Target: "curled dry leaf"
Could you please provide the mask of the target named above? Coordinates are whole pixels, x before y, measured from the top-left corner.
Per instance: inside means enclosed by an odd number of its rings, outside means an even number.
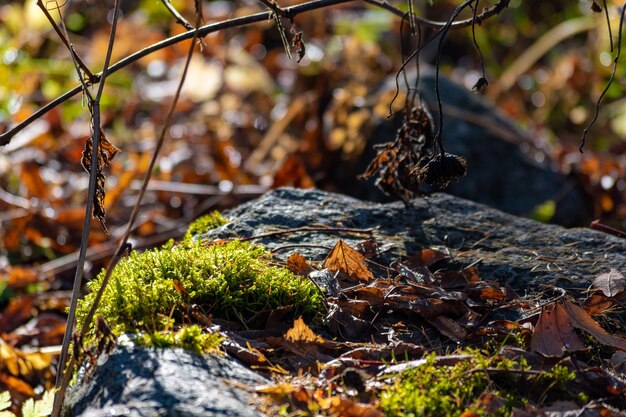
[[[346,274],[352,278],[367,282],[373,280],[374,276],[372,272],[365,263],[365,259],[363,255],[340,239],[324,261],[323,267],[333,271],[340,271]]]
[[[295,274],[303,276],[307,276],[313,271],[313,267],[309,264],[305,257],[299,253],[294,253],[289,256],[286,266],[289,270]]]
[[[106,178],[104,171],[110,164],[111,161],[120,150],[108,141],[102,130],[100,130],[100,137],[97,161],[96,174],[96,187],[94,199],[93,217],[99,220],[105,233],[109,234],[106,224],[105,193]],[[87,172],[91,172],[91,164],[93,148],[93,136],[86,139],[81,161],[83,167]]]
[[[571,320],[573,326],[590,334],[599,342],[605,345],[610,346],[623,351],[626,351],[626,339],[621,338],[611,335],[598,324],[583,308],[579,307],[568,300],[564,304]]]
[[[621,273],[614,269],[611,269],[609,272],[598,275],[594,281],[592,287],[602,292],[605,296],[610,297],[614,297],[623,292],[626,286],[626,279]]]

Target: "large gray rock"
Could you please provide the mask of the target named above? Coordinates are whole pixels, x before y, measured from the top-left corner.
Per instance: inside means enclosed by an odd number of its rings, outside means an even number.
[[[371,238],[391,248],[378,259],[383,265],[425,247],[447,248],[452,256],[449,266],[458,267],[476,264],[481,277],[506,283],[522,294],[527,289],[538,289],[543,283],[564,287],[587,287],[597,274],[613,268],[626,273],[626,240],[586,229],[566,229],[513,216],[485,206],[445,194],[438,194],[414,200],[408,208],[399,202],[384,204],[362,201],[341,195],[314,190],[279,189],[227,212],[228,224],[207,233],[206,238],[248,237],[281,230],[289,232],[268,236],[258,240],[284,258],[296,250],[312,260],[322,260],[339,238],[353,245]],[[252,394],[244,387],[268,381],[227,357],[200,356],[181,350],[156,350],[123,345],[117,347],[104,363],[100,364],[92,375],[76,385],[66,402],[70,415],[90,417],[119,416],[220,416],[255,417],[261,414],[250,402]],[[298,228],[333,227],[336,231],[298,231]],[[345,228],[368,230],[371,234],[356,234],[338,229]],[[332,289],[333,282],[319,282]]]
[[[455,83],[441,74],[439,78],[444,117],[443,139],[447,151],[464,157],[467,161],[467,175],[445,190],[450,194],[485,204],[515,215],[530,216],[539,205],[549,200],[556,201],[556,210],[550,222],[570,227],[589,224],[592,216],[592,206],[590,200],[576,176],[556,172],[551,165],[550,158],[545,149],[536,149],[532,137],[482,97]],[[370,124],[366,150],[358,165],[338,164],[335,181],[342,185],[339,190],[351,195],[376,201],[390,200],[373,187],[373,181],[359,183],[353,180],[356,175],[363,172],[368,162],[375,156],[374,145],[393,140],[402,122],[402,114],[398,113],[391,119],[373,116]],[[434,69],[425,67],[420,74],[419,91],[433,114],[434,120],[438,123]],[[395,91],[395,78],[391,77],[378,93],[377,101],[389,101],[389,91]],[[409,79],[413,80],[416,74],[409,74]]]
[[[89,417],[106,417],[122,416],[139,417],[158,416],[247,417],[259,417],[263,415],[251,405],[252,390],[244,387],[268,382],[267,380],[244,367],[235,360],[220,356],[200,356],[181,349],[151,349],[125,344],[116,347],[110,355],[104,357],[105,361],[99,364],[92,375],[76,385],[66,400],[66,415]]]
[[[549,225],[510,215],[483,205],[441,193],[413,200],[409,208],[398,202],[384,204],[362,201],[350,197],[315,190],[279,189],[225,213],[231,223],[208,233],[208,237],[246,237],[280,229],[293,229],[306,226],[321,225],[372,230],[371,236],[332,232],[295,232],[257,240],[283,257],[296,250],[312,260],[321,260],[329,251],[318,246],[332,247],[340,237],[352,245],[373,238],[383,244],[390,244],[392,249],[384,254],[381,260],[383,264],[424,247],[438,246],[448,248],[456,267],[476,263],[482,278],[499,280],[501,284],[510,284],[516,291],[547,284],[565,287],[586,287],[598,273],[614,268],[626,274],[626,240],[584,228],[567,229],[559,226]],[[294,245],[318,245],[313,247],[279,248]]]

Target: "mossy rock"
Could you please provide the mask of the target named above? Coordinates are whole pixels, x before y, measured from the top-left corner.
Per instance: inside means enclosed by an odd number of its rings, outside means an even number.
[[[225,241],[209,242],[198,239],[191,239],[191,235],[179,243],[169,242],[161,248],[149,250],[141,253],[134,251],[116,266],[95,314],[104,318],[114,334],[141,333],[144,341],[159,346],[181,346],[197,350],[208,350],[220,341],[216,339],[208,340],[196,329],[180,326],[192,324],[204,325],[212,316],[242,323],[250,328],[261,327],[265,324],[260,317],[265,313],[280,307],[291,306],[295,315],[313,316],[322,309],[322,296],[316,286],[304,277],[295,275],[285,268],[272,265],[270,253],[263,247],[240,241]],[[91,291],[80,303],[77,312],[78,324],[81,325],[94,301],[97,289],[101,286],[104,275],[104,271],[88,285]]]

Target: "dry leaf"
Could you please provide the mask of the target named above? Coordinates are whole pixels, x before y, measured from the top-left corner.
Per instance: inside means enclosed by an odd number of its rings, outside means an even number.
[[[585,331],[590,334],[601,343],[615,348],[621,350],[626,351],[626,340],[615,336],[611,335],[605,330],[583,309],[577,306],[569,300],[565,302],[565,307],[570,315],[572,325],[577,328]]]
[[[435,316],[437,317],[428,318],[427,321],[432,325],[443,335],[447,337],[456,342],[462,341],[466,336],[467,334],[464,328],[461,326],[454,320],[445,316]]]
[[[34,295],[29,295],[27,296],[17,297],[11,300],[0,316],[0,333],[6,333],[10,332],[31,318],[34,304]]]
[[[289,270],[295,274],[303,276],[308,276],[309,273],[313,271],[313,269],[304,256],[299,253],[294,253],[287,258],[287,263],[286,265]]]
[[[290,394],[296,391],[297,388],[294,385],[285,383],[280,383],[274,384],[263,385],[255,387],[255,392],[261,394],[267,394],[277,396],[282,396]]]
[[[594,294],[587,298],[584,303],[584,307],[587,312],[592,315],[598,315],[602,314],[612,307],[616,303],[613,299],[601,294]]]
[[[106,178],[104,171],[110,164],[110,162],[115,156],[119,150],[108,141],[102,130],[100,130],[100,137],[96,171],[96,188],[94,197],[93,216],[99,220],[105,233],[109,234],[106,224],[105,193]],[[86,139],[81,162],[83,167],[87,172],[91,172],[91,166],[93,142],[93,136]]]
[[[299,188],[311,188],[315,187],[315,181],[308,175],[306,167],[302,159],[294,155],[289,155],[274,176],[272,188],[277,188],[287,186]]]
[[[614,269],[611,269],[609,272],[598,275],[594,281],[592,287],[602,292],[606,296],[611,298],[616,296],[620,293],[624,291],[625,287],[625,277],[621,273]]]
[[[287,332],[284,337],[288,342],[293,343],[303,342],[306,343],[323,343],[323,338],[317,335],[306,325],[300,316],[294,323],[293,327],[289,330]]]
[[[367,282],[373,280],[374,276],[372,272],[365,263],[365,258],[359,252],[348,245],[340,239],[331,251],[324,262],[323,267],[334,271],[338,270],[353,278]]]
[[[556,304],[552,312],[546,308],[543,310],[537,323],[531,339],[531,351],[539,353],[547,357],[560,357],[567,351],[581,351],[586,349],[580,340],[574,330],[567,310],[560,304]]]

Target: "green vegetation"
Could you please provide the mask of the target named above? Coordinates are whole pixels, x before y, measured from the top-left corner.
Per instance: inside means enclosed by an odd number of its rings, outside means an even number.
[[[573,379],[576,375],[563,366],[555,366],[548,372],[533,372],[524,359],[514,360],[505,358],[500,355],[485,355],[482,351],[470,350],[461,353],[469,354],[469,358],[460,361],[453,366],[437,365],[434,353],[427,357],[425,363],[420,366],[395,375],[393,384],[381,393],[380,405],[386,416],[425,417],[456,417],[468,411],[474,416],[483,416],[504,417],[510,415],[513,407],[520,407],[527,401],[539,400],[549,394],[558,393],[559,398],[578,399],[563,391],[565,383]],[[519,381],[526,381],[523,385]]]
[[[223,217],[219,211],[214,211],[211,213],[207,214],[200,217],[190,224],[187,231],[185,235],[185,239],[189,239],[195,236],[200,234],[205,233],[210,230],[218,227],[228,223],[228,220]]]
[[[200,326],[194,324],[182,326],[178,331],[160,331],[152,333],[144,333],[137,339],[138,343],[145,346],[165,348],[174,347],[179,347],[200,354],[219,350],[219,345],[223,339],[218,333],[204,333]]]
[[[27,399],[22,405],[21,412],[22,417],[41,417],[48,416],[52,413],[53,409],[54,391],[50,390],[44,393],[41,399],[36,401],[32,398]],[[13,412],[9,411],[12,403],[10,394],[7,390],[3,392],[0,392],[0,417],[17,417]]]
[[[215,347],[216,339],[204,336],[199,327],[190,326],[179,329],[181,324],[198,323],[209,320],[210,315],[243,323],[250,328],[264,324],[257,318],[257,314],[283,306],[293,306],[294,314],[312,316],[322,308],[322,297],[317,288],[305,278],[297,276],[284,268],[270,265],[270,254],[265,248],[248,243],[238,241],[211,244],[207,242],[185,239],[179,243],[169,242],[161,248],[146,251],[142,253],[134,252],[118,264],[104,293],[96,314],[102,316],[116,335],[124,333],[145,333],[144,342],[159,346],[179,346],[198,351]],[[91,291],[79,305],[77,314],[80,327],[95,298],[95,292]],[[101,286],[104,272],[89,284],[93,291]]]

